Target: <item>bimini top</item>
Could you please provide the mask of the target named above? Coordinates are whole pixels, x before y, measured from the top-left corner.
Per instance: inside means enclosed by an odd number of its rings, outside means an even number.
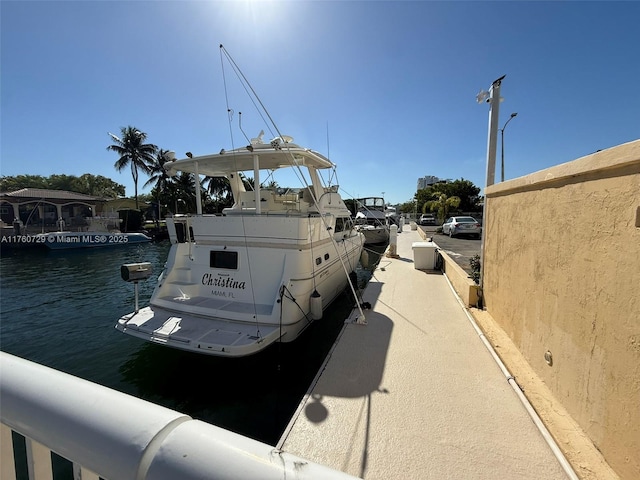
[[[303,166],[318,169],[324,169],[334,167],[333,163],[321,154],[292,143],[293,138],[287,136],[277,137],[269,143],[262,143],[262,132],[259,137],[252,139],[250,145],[229,151],[221,150],[221,153],[170,161],[164,165],[169,175],[173,176],[178,172],[198,173],[210,177],[218,177],[225,176],[230,173],[253,170],[255,157],[257,157],[259,164],[258,168],[262,170],[266,169],[273,170],[286,167]]]

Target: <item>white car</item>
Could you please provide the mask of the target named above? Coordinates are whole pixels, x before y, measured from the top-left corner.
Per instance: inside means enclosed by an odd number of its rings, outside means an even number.
[[[418,221],[418,224],[423,226],[428,225],[436,225],[436,220],[434,215],[432,214],[423,214]]]
[[[442,230],[443,234],[453,237],[457,235],[472,235],[477,238],[481,238],[482,228],[478,221],[472,217],[466,216],[457,216],[453,217],[449,217],[442,225]]]

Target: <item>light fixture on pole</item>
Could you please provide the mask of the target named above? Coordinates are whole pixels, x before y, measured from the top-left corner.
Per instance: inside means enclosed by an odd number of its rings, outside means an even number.
[[[495,176],[495,169],[496,149],[499,113],[499,106],[502,99],[500,96],[500,91],[501,81],[507,76],[504,75],[493,82],[488,92],[481,90],[476,99],[478,103],[489,103],[490,106],[489,115],[488,147],[487,152],[487,165],[486,186],[494,185]]]
[[[517,112],[511,114],[510,118],[508,119],[500,130],[501,134],[501,181],[504,182],[504,131],[507,125],[513,118],[517,116]]]

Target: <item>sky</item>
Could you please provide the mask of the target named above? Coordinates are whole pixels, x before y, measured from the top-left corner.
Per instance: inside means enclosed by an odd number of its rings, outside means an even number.
[[[148,134],[148,141],[183,158],[187,150],[197,156],[247,144],[239,132],[238,117],[242,111],[242,130],[251,138],[267,127],[238,87],[229,65],[222,62],[221,44],[237,64],[282,134],[292,136],[297,144],[326,154],[337,166],[336,175],[343,197],[383,196],[392,205],[413,200],[419,177],[432,175],[444,179],[465,179],[482,189],[486,182],[489,105],[476,103],[476,95],[502,76],[499,128],[517,111],[498,140],[496,181],[500,181],[500,141],[503,137],[506,181],[640,138],[640,2],[402,1],[31,1],[0,1],[1,38],[0,175],[101,175],[125,186],[128,197],[134,195],[132,172],[115,170],[116,154],[107,150],[112,134],[130,125]]]

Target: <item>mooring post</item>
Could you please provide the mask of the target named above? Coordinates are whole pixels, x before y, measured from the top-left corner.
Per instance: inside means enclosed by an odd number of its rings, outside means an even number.
[[[398,226],[394,224],[390,226],[389,247],[386,254],[386,257],[395,258],[399,258],[399,255],[397,253],[397,244]]]

